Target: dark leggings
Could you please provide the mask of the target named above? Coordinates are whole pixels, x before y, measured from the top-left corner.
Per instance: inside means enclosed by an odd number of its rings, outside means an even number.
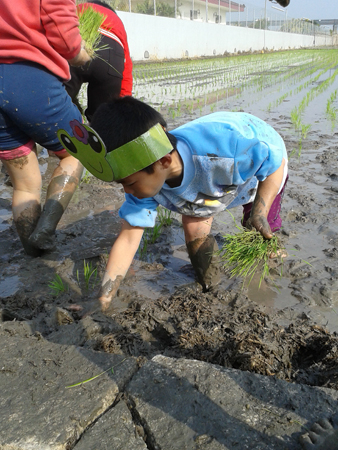
[[[78,106],[77,96],[83,83],[88,83],[87,94],[87,107],[85,114],[89,122],[90,122],[93,115],[96,110],[101,104],[120,96],[122,78],[124,67],[124,51],[122,46],[113,39],[103,36],[102,37],[100,45],[106,47],[98,52],[98,56],[82,67],[71,67],[71,80],[65,83],[66,90],[72,99],[74,103]]]

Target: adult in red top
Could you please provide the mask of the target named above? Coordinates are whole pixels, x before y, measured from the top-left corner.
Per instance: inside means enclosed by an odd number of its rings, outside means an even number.
[[[74,103],[79,106],[77,99],[77,95],[83,83],[88,83],[87,92],[87,108],[85,112],[87,118],[89,122],[99,105],[115,98],[132,95],[132,63],[129,51],[127,36],[123,23],[112,8],[103,1],[95,0],[91,2],[79,4],[77,8],[80,12],[83,8],[91,7],[95,10],[103,14],[106,18],[99,30],[102,35],[101,43],[99,44],[104,48],[98,52],[98,57],[81,68],[71,67],[71,80],[66,83],[66,88]]]
[[[78,25],[75,0],[0,0],[0,158],[10,176],[13,187],[12,209],[14,222],[26,253],[33,256],[39,256],[42,250],[51,249],[54,245],[54,236],[56,227],[75,190],[82,173],[83,167],[77,160],[62,148],[56,133],[59,128],[63,128],[73,135],[70,123],[75,118],[81,121],[81,114],[72,102],[62,83],[70,78],[69,64],[80,66],[91,60],[83,47]],[[41,176],[36,151],[36,142],[57,155],[60,161],[51,178],[43,211],[41,211]]]

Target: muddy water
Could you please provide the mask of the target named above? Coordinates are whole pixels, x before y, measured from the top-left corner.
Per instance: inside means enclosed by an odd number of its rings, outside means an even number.
[[[231,360],[222,359],[224,343],[243,334],[262,337],[263,329],[265,342],[290,349],[289,358],[298,349],[307,347],[305,336],[318,336],[319,344],[325,340],[328,350],[322,360],[310,359],[328,369],[334,356],[337,361],[335,333],[338,329],[338,161],[338,120],[329,119],[326,112],[328,100],[338,88],[338,78],[311,99],[300,115],[302,125],[309,125],[305,137],[291,122],[291,111],[299,106],[305,96],[331,76],[338,65],[337,51],[300,52],[250,56],[250,64],[245,64],[245,56],[227,59],[227,72],[233,74],[220,80],[218,63],[214,79],[210,61],[205,62],[208,88],[190,89],[187,98],[183,81],[203,86],[203,70],[182,69],[181,92],[179,86],[173,94],[177,81],[177,66],[173,71],[176,75],[166,81],[164,74],[151,78],[151,66],[147,65],[147,83],[137,81],[134,87],[140,97],[146,98],[166,115],[170,129],[204,114],[219,110],[244,111],[254,114],[271,124],[284,137],[289,155],[289,180],[282,208],[283,228],[279,234],[289,254],[283,264],[271,262],[272,278],[264,281],[259,289],[259,273],[248,285],[239,279],[229,279],[226,269],[222,271],[221,282],[215,291],[204,295],[196,283],[185,247],[180,217],[172,214],[172,224],[164,228],[154,244],[148,244],[147,254],[138,253],[130,270],[118,293],[119,312],[112,318],[96,312],[88,316],[100,326],[100,332],[81,342],[104,351],[121,352],[147,357],[160,352],[180,356],[192,357],[248,370],[256,370],[254,362],[239,364],[235,354]],[[83,323],[83,313],[93,311],[108,253],[120,229],[117,211],[124,198],[120,185],[87,178],[83,180],[59,225],[57,232],[57,250],[36,259],[25,256],[13,226],[10,210],[11,187],[0,185],[0,308],[3,320],[27,320],[48,339],[78,344],[79,323]],[[224,234],[236,231],[230,216],[225,212],[215,218],[212,231],[221,246]],[[45,183],[57,162],[43,151],[39,157]],[[57,307],[69,314],[71,324],[61,330],[55,314]],[[336,381],[328,377],[320,382],[307,373],[302,380],[336,387]],[[87,283],[84,276],[84,263],[97,270]],[[57,272],[65,285],[55,290],[50,286]],[[296,379],[285,369],[275,366],[285,379]],[[243,212],[238,208],[232,211],[238,224]],[[250,355],[259,350],[249,346],[243,352]],[[265,366],[256,371],[267,374],[273,372]],[[73,304],[80,305],[84,311],[74,312]],[[317,352],[312,338],[310,352]],[[338,109],[337,95],[331,104]],[[283,334],[285,341],[273,341]],[[298,371],[299,360],[292,370]],[[214,80],[214,91],[209,88]]]

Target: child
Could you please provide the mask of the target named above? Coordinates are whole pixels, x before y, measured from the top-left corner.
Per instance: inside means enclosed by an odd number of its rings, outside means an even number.
[[[0,158],[10,176],[14,190],[12,203],[13,217],[18,233],[26,253],[32,256],[39,256],[42,250],[51,249],[54,245],[54,233],[57,225],[74,192],[82,173],[83,168],[79,161],[65,151],[58,140],[56,132],[59,127],[66,127],[70,131],[69,121],[75,117],[81,120],[81,114],[72,103],[62,83],[70,78],[69,64],[80,66],[91,60],[84,49],[78,26],[78,18],[76,12],[75,0],[62,0],[58,2],[47,0],[0,0]],[[35,141],[59,156],[60,162],[53,175],[47,191],[47,197],[42,213],[40,200],[41,188],[41,176],[37,159]]]
[[[67,92],[71,97],[74,103],[78,105],[77,96],[83,83],[88,83],[87,88],[87,107],[85,114],[89,122],[99,105],[112,99],[132,94],[132,63],[129,50],[126,31],[122,22],[115,12],[107,3],[98,0],[94,0],[88,3],[82,3],[77,6],[78,10],[81,11],[89,6],[106,17],[100,29],[101,37],[100,45],[102,48],[99,52],[99,56],[83,67],[71,67],[71,79],[65,84]]]
[[[59,131],[59,137],[64,146],[96,176],[107,181],[114,180],[120,182],[126,192],[126,200],[118,213],[123,220],[122,229],[111,250],[100,294],[100,302],[103,310],[107,310],[138,249],[145,227],[151,227],[155,225],[156,209],[159,204],[182,215],[182,220],[188,252],[199,281],[206,290],[210,285],[210,272],[213,262],[212,255],[215,249],[215,241],[210,232],[213,216],[218,212],[240,205],[245,205],[244,226],[257,229],[265,238],[270,239],[273,231],[280,229],[281,223],[279,214],[281,198],[287,175],[287,154],[283,140],[275,130],[257,117],[244,113],[218,112],[190,122],[170,132],[165,132],[166,124],[161,114],[149,106],[131,97],[124,97],[100,106],[93,117],[90,128],[80,130],[73,127],[74,139]]]

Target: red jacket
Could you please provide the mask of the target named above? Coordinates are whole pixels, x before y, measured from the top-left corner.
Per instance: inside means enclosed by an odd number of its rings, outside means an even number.
[[[132,74],[132,61],[130,55],[126,32],[123,24],[121,20],[111,9],[89,2],[90,3],[79,4],[77,9],[81,10],[86,5],[90,5],[95,10],[106,16],[106,18],[99,31],[104,35],[109,37],[117,41],[122,46],[124,50],[125,62],[121,87],[121,96],[132,96],[132,90],[133,81]]]
[[[64,80],[68,80],[70,76],[68,61],[73,58],[81,51],[81,38],[78,27],[78,20],[76,12],[75,0],[0,0],[0,63],[9,64],[20,61],[30,61],[38,63],[45,67],[54,74]]]

